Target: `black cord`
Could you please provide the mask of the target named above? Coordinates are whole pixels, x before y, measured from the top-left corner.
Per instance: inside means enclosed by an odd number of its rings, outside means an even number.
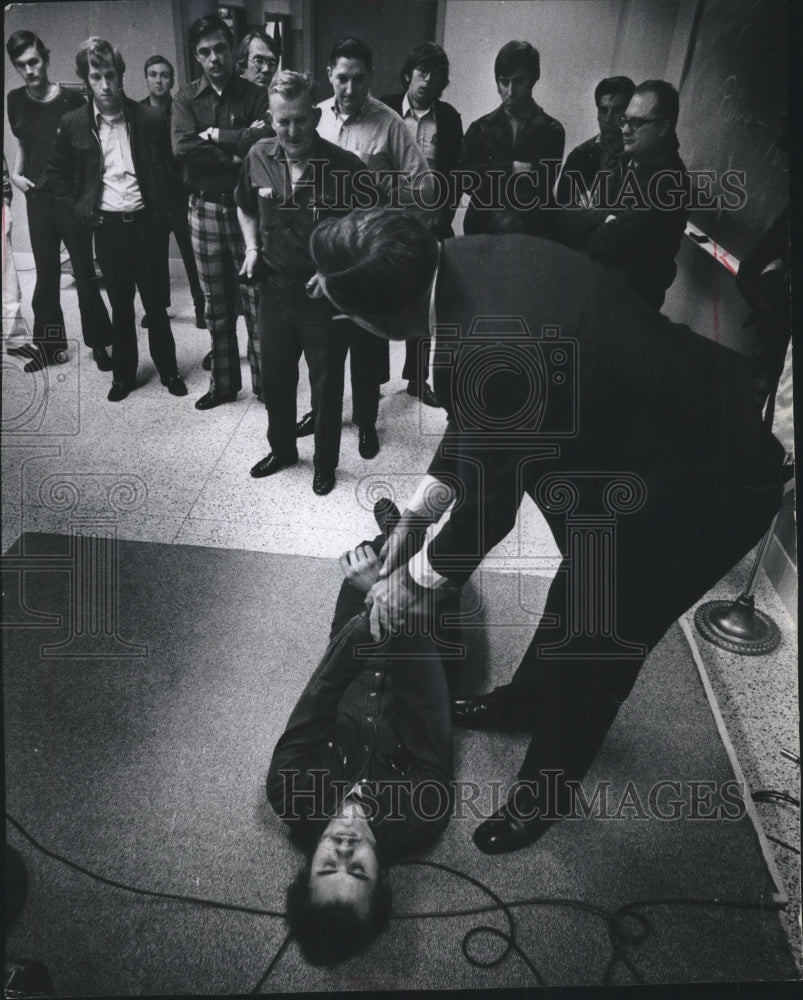
[[[465,959],[472,966],[479,968],[490,968],[499,965],[507,956],[512,948],[516,951],[531,971],[539,985],[544,986],[545,982],[531,959],[516,942],[516,924],[510,911],[510,904],[505,903],[496,893],[476,878],[440,862],[428,861],[404,861],[396,863],[395,867],[428,867],[443,871],[468,882],[478,888],[494,901],[494,906],[483,908],[485,911],[501,909],[507,919],[509,930],[507,934],[496,928],[486,925],[480,925],[469,930],[464,936],[461,942],[461,949]],[[505,947],[496,958],[484,960],[476,957],[470,953],[469,944],[476,936],[484,933],[504,941]],[[452,913],[440,912],[426,915],[439,918],[456,915]],[[408,919],[414,915],[394,914],[394,919]]]
[[[267,968],[264,974],[250,992],[252,994],[258,994],[260,990],[270,975],[286,949],[293,937],[292,930],[285,937],[282,943]]]
[[[782,791],[771,789],[762,789],[751,793],[754,801],[759,802],[782,802],[796,807],[800,807],[800,802],[788,793]]]
[[[284,911],[274,911],[223,902],[197,897],[145,889],[102,876],[48,849],[41,844],[12,816],[6,811],[5,818],[32,846],[46,856],[100,883],[136,894],[148,897],[178,901],[207,907],[255,915],[275,917],[284,917]]]
[[[478,907],[449,911],[393,913],[394,920],[423,919],[440,919],[502,910],[508,922],[508,933],[485,924],[472,928],[462,938],[461,949],[467,963],[476,968],[491,968],[500,964],[513,949],[528,967],[539,985],[545,985],[545,981],[533,962],[516,941],[516,924],[511,911],[514,907],[533,906],[564,906],[592,914],[604,921],[612,950],[603,978],[603,986],[611,985],[614,972],[619,964],[624,964],[639,985],[646,981],[622,949],[642,944],[652,932],[651,924],[639,909],[658,906],[720,907],[747,910],[780,909],[784,904],[773,902],[749,902],[714,899],[680,898],[656,898],[630,902],[613,911],[579,900],[551,897],[536,897],[506,902],[481,881],[466,873],[440,862],[409,860],[395,863],[393,867],[428,867],[445,872],[470,883],[487,895],[494,902]],[[46,856],[100,883],[143,896],[262,916],[285,917],[284,913],[178,894],[145,889],[102,876],[44,847],[12,816],[6,811],[6,820],[37,850]],[[476,936],[483,933],[504,941],[505,947],[496,958],[484,960],[471,954],[469,944]],[[289,931],[252,993],[258,994],[294,937]]]
[[[768,839],[781,846],[799,855],[800,855],[800,850],[796,847],[784,841],[769,834],[764,833]]]

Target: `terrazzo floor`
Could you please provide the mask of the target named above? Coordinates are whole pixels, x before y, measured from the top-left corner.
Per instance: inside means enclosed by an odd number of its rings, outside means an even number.
[[[189,390],[188,398],[172,398],[161,385],[147,353],[145,336],[140,337],[139,387],[125,401],[114,404],[105,401],[112,375],[99,372],[80,340],[71,342],[69,363],[33,376],[22,373],[22,362],[3,353],[2,460],[2,541],[4,552],[24,530],[71,533],[81,526],[102,525],[127,539],[280,553],[334,557],[375,532],[372,510],[376,496],[391,493],[401,506],[411,496],[445,425],[444,411],[429,409],[407,395],[402,381],[403,345],[391,345],[391,381],[383,387],[378,424],[381,452],[374,461],[364,461],[357,453],[357,430],[345,422],[335,491],[325,498],[312,494],[312,437],[299,441],[300,464],[266,480],[252,480],[248,468],[267,453],[265,410],[251,393],[242,320],[239,331],[245,388],[236,402],[201,413],[192,404],[208,389],[208,376],[199,365],[208,348],[208,333],[194,328],[192,304],[182,276],[175,274],[171,314],[179,365]],[[736,657],[697,638],[701,659],[750,790],[775,789],[799,797],[800,768],[779,753],[783,748],[800,757],[796,629],[768,579],[761,573],[756,594],[757,605],[773,617],[784,635],[780,650],[767,657]],[[783,802],[756,804],[764,830],[784,844],[768,843],[790,901],[782,916],[802,976],[803,962],[800,929],[800,865],[799,812]],[[484,568],[521,570],[552,575],[560,554],[534,504],[525,500],[516,528],[485,561]],[[77,301],[71,278],[63,276],[62,304],[70,337],[79,336]],[[750,567],[747,559],[706,596],[732,598],[739,593]],[[29,321],[33,271],[20,271],[24,317]],[[302,360],[299,384],[298,416],[308,409],[309,387]],[[344,418],[350,417],[350,385],[347,377]]]

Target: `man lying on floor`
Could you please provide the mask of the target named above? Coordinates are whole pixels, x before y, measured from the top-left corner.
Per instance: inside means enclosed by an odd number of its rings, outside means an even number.
[[[433,639],[422,630],[373,645],[364,597],[379,578],[383,534],[340,557],[345,578],[337,600],[328,648],[294,709],[273,754],[267,781],[268,799],[275,810],[290,826],[292,835],[308,852],[309,861],[287,890],[287,918],[306,958],[314,964],[332,965],[367,946],[387,925],[392,904],[386,866],[389,860],[435,839],[448,823],[453,804],[451,726],[448,692],[442,662]],[[381,529],[392,528],[399,515],[392,503],[379,501],[374,512]]]
[[[442,531],[416,550],[415,532],[408,543],[408,516],[422,517],[414,498],[391,537],[379,581],[369,593],[374,638],[414,625],[420,607],[430,607],[444,587],[463,585],[489,552],[513,529],[525,492],[534,499],[564,555],[533,640],[509,684],[453,702],[453,721],[472,728],[519,729],[532,734],[515,793],[474,831],[474,841],[483,853],[500,854],[531,844],[559,818],[572,814],[575,787],[583,779],[651,649],[671,626],[759,541],[779,507],[784,476],[783,450],[766,427],[754,402],[753,374],[746,358],[662,316],[595,262],[554,243],[523,235],[455,237],[439,244],[413,220],[388,210],[355,210],[341,220],[321,222],[310,241],[318,272],[312,282],[339,310],[377,336],[403,340],[429,324],[433,331],[434,388],[450,422],[423,482],[444,483],[442,504],[457,500]],[[414,558],[395,555],[401,542]]]

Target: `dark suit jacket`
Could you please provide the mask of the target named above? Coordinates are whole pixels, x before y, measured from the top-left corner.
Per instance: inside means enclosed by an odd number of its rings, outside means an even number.
[[[434,107],[436,129],[435,156],[435,169],[448,179],[449,195],[449,203],[440,214],[434,232],[437,238],[442,239],[453,235],[452,224],[457,207],[458,197],[456,193],[454,173],[461,152],[463,133],[461,116],[450,103],[437,100]],[[401,116],[404,93],[382,96],[381,101]]]
[[[62,117],[47,168],[48,179],[57,199],[69,205],[79,222],[88,225],[96,224],[102,188],[103,157],[97,128],[94,118],[94,104],[90,103]],[[163,115],[156,110],[124,97],[123,110],[128,126],[135,173],[146,209],[168,218],[172,209],[169,135]]]
[[[635,475],[645,490],[643,504],[624,519],[635,533],[629,551],[638,553],[657,580],[695,575],[689,569],[696,546],[712,546],[737,513],[738,490],[779,490],[783,449],[764,426],[752,402],[752,374],[746,358],[667,319],[630,291],[609,281],[604,267],[565,247],[531,236],[462,237],[444,243],[436,288],[435,390],[451,414],[447,431],[428,471],[436,478],[453,482],[464,497],[427,550],[433,569],[456,583],[464,583],[482,559],[513,527],[524,493],[531,494],[549,520],[569,494],[542,495],[537,485],[548,472],[570,478],[581,474],[578,503],[611,473]]]

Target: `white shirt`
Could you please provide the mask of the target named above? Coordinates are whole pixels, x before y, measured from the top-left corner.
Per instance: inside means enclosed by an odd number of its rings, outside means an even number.
[[[333,97],[319,104],[322,114],[317,130],[321,137],[355,154],[373,171],[401,171],[401,176],[396,183],[398,190],[398,204],[405,207],[415,206],[412,194],[413,188],[421,188],[424,205],[432,200],[431,188],[432,184],[428,171],[427,161],[399,115],[369,94],[361,110],[350,116],[341,115]],[[380,189],[390,202],[395,179],[387,176],[378,178]]]
[[[100,206],[101,210],[112,212],[133,212],[144,208],[144,201],[135,175],[128,126],[122,110],[116,116],[106,117],[93,102],[93,108],[103,155],[102,186]]]
[[[405,94],[402,101],[402,117],[412,138],[414,139],[424,155],[430,168],[434,170],[435,164],[437,134],[434,110],[433,105],[423,111],[415,109],[410,104],[408,95]]]

